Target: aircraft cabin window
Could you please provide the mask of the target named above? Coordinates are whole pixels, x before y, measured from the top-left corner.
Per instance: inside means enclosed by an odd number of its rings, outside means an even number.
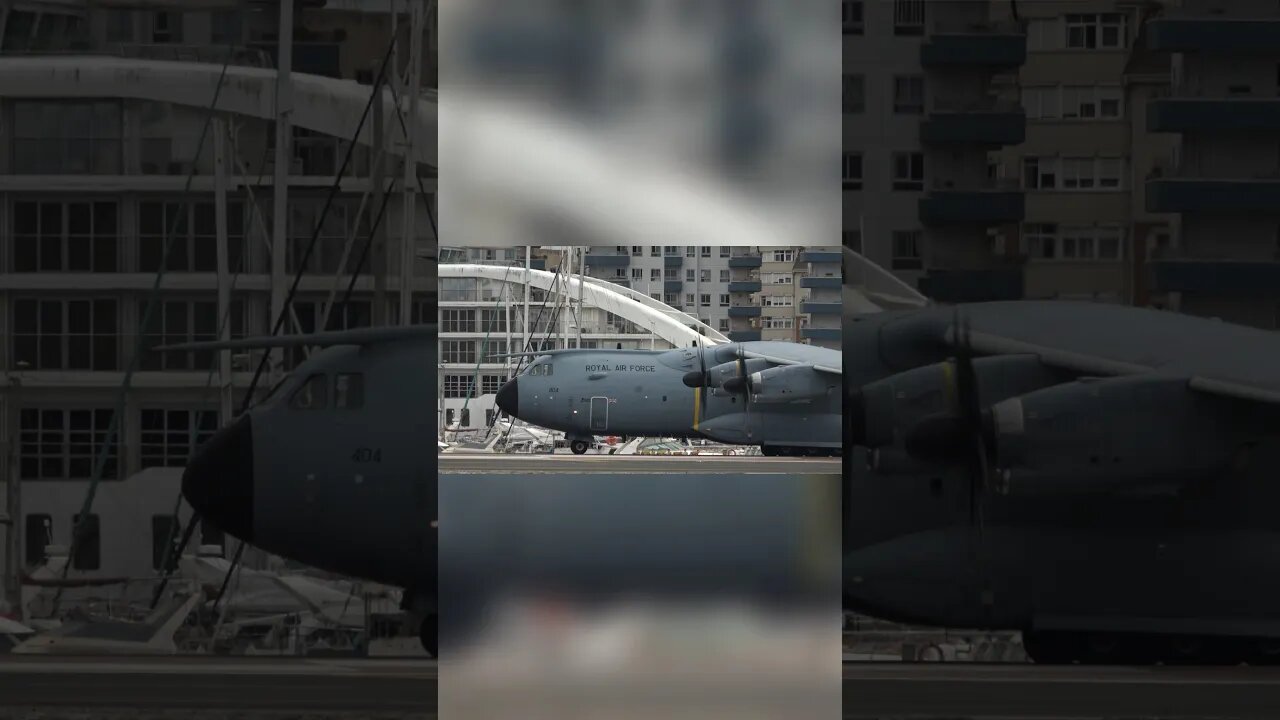
[[[363,404],[363,375],[359,373],[338,373],[335,379],[335,408],[361,408]]]
[[[553,366],[548,363],[546,364],[538,365],[533,367],[530,372],[530,375],[537,376],[549,376],[553,374]]]
[[[325,409],[327,402],[327,380],[325,375],[321,374],[310,375],[304,384],[295,391],[290,400],[290,407],[294,409],[306,410]]]

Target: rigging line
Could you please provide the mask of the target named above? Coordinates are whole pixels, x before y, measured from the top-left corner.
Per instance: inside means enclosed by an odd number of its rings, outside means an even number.
[[[98,451],[93,474],[80,512],[76,517],[68,553],[68,560],[60,571],[60,578],[65,579],[74,560],[86,528],[98,485],[104,475],[113,444],[118,435],[122,416],[125,410],[127,396],[140,359],[144,351],[144,334],[139,333],[122,382],[118,390],[116,405],[108,424],[107,434]],[[222,93],[234,48],[234,43],[228,43],[227,50],[206,114],[190,169],[185,180],[182,193],[185,197],[190,193],[212,122],[217,112],[217,105]],[[175,216],[169,227],[158,270],[155,275],[142,318],[142,328],[148,327],[153,316],[163,279],[176,238],[180,215]],[[56,590],[52,603],[52,612],[56,615],[63,590],[61,586]],[[121,459],[117,451],[116,473],[120,472]]]
[[[187,532],[185,541],[175,546],[178,534],[182,531],[179,515],[183,497],[181,487],[179,487],[173,513],[174,522],[170,524],[170,533],[165,548],[165,553],[161,567],[162,576],[153,595],[150,608],[154,610],[164,589],[177,566],[177,560],[185,549],[191,535]],[[230,292],[234,294],[239,277],[247,268],[249,254],[246,247],[242,246],[238,265],[230,279]],[[260,185],[265,175],[267,158],[272,149],[265,142],[258,167],[258,175],[254,186]],[[190,452],[196,448],[195,438],[200,421],[209,410],[197,411],[195,422],[191,423],[188,443]],[[230,321],[234,305],[233,300],[225,310],[219,322],[218,337],[220,337]],[[206,400],[212,388],[216,364],[211,362],[206,378],[202,395]],[[198,511],[193,509],[189,522],[192,527],[203,520]],[[247,190],[251,207],[256,212],[260,212],[254,199],[252,187]],[[222,418],[222,423],[230,423],[230,418]],[[233,141],[233,148],[239,148]],[[228,377],[225,382],[232,382]]]
[[[397,179],[393,178],[389,182],[376,216],[362,245],[361,252],[356,265],[351,274],[342,298],[338,304],[344,311],[353,293],[357,279],[362,272],[370,251],[373,239],[377,232],[383,219]]]
[[[291,285],[284,299],[283,305],[270,334],[274,336],[279,334],[288,315],[308,263],[318,243],[321,230],[352,159],[361,132],[370,114],[375,100],[381,101],[381,91],[396,44],[396,36],[391,35],[379,72],[340,166],[329,189],[323,208],[305,252],[299,262]],[[252,401],[253,394],[269,361],[271,352],[264,352],[242,401],[241,414],[248,410]],[[230,578],[243,554],[246,542],[239,538],[234,559],[212,605],[215,610],[227,588]],[[284,238],[276,238],[277,243]]]
[[[345,154],[343,161],[330,187],[323,208],[305,252],[300,260],[290,288],[284,299],[280,314],[276,319],[270,335],[275,336],[279,334],[288,315],[288,311],[302,279],[308,262],[313,254],[319,239],[320,233],[351,160],[361,132],[367,120],[375,100],[381,98],[381,89],[397,41],[393,34],[389,43],[378,74],[369,97]],[[269,361],[271,353],[263,353],[262,358],[258,364],[242,406],[242,412],[248,408],[252,395]],[[276,241],[284,240],[278,237]]]
[[[490,337],[492,333],[494,322],[486,324],[485,334],[481,341],[480,348],[472,377],[472,385],[464,399],[464,404],[462,408],[462,413],[466,412],[469,406],[469,401],[475,394],[480,385],[480,367],[484,360]],[[508,265],[504,271],[504,275],[501,283],[504,288],[510,273],[511,265]],[[495,311],[501,304],[501,292],[495,293],[494,306]],[[485,437],[487,438],[492,424],[487,424]],[[480,315],[481,322],[483,322],[483,311]]]

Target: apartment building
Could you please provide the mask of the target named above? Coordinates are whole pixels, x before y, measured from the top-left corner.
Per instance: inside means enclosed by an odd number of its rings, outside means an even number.
[[[1178,310],[1269,329],[1280,328],[1280,6],[1253,0],[1185,0],[1145,22],[1150,48],[1171,55],[1171,86],[1167,96],[1148,100],[1145,119],[1149,130],[1173,138],[1176,145],[1145,177],[1147,210],[1177,217],[1170,241],[1153,246],[1146,275],[1148,299]]]
[[[996,149],[1020,143],[1024,136],[1024,114],[1016,104],[998,98],[991,80],[998,71],[1019,67],[1026,59],[1026,38],[1020,25],[995,11],[988,1],[930,2],[923,0],[843,1],[844,75],[843,79],[844,147],[842,168],[844,243],[938,300],[955,301],[990,295],[1000,243],[992,240],[1020,224],[1024,216],[1023,191],[1013,181],[990,172],[987,154]],[[997,295],[1011,295],[1013,288],[997,288]]]
[[[1134,302],[1138,276],[1134,244],[1167,233],[1168,218],[1145,212],[1139,178],[1144,166],[1160,154],[1168,142],[1147,133],[1142,121],[1145,99],[1162,91],[1162,57],[1146,48],[1141,31],[1143,18],[1158,5],[1107,0],[1058,1],[1020,4],[1027,35],[1027,60],[1014,75],[1003,76],[998,83],[1004,96],[1019,99],[1027,118],[1025,141],[1002,150],[995,159],[996,173],[1019,184],[1025,194],[1025,219],[1004,239],[1004,280],[1014,296]]]
[[[402,234],[399,186],[386,207],[386,295],[365,265],[348,303],[331,302],[357,264],[343,249],[352,236],[358,247],[369,237],[377,203],[369,201],[374,153],[360,145],[322,224],[327,192],[349,147],[347,140],[294,126],[283,264],[271,263],[272,187],[275,135],[271,118],[220,112],[200,146],[207,111],[197,103],[164,102],[175,86],[145,86],[183,61],[193,74],[218,71],[227,59],[231,76],[247,67],[274,67],[278,15],[270,5],[244,2],[160,3],[61,2],[6,3],[0,9],[0,56],[54,64],[131,64],[139,70],[119,73],[120,88],[66,84],[66,95],[36,97],[7,91],[0,99],[0,327],[0,438],[4,450],[0,481],[22,480],[24,514],[49,520],[49,542],[66,543],[113,419],[118,420],[116,440],[109,444],[104,480],[132,488],[127,495],[104,489],[99,497],[122,497],[134,507],[173,506],[175,482],[133,484],[133,477],[150,468],[182,468],[193,451],[236,411],[253,374],[255,355],[235,356],[229,376],[219,376],[212,353],[136,354],[139,348],[216,338],[225,322],[232,337],[271,332],[272,291],[282,294],[299,268],[304,272],[288,332],[353,327],[398,317],[399,244],[434,243],[426,210],[420,207],[415,227]],[[344,11],[303,6],[295,18],[294,73],[368,82],[381,60],[392,27],[386,4],[344,2]],[[153,566],[150,553],[138,565],[110,556],[110,542],[99,561],[77,558],[76,569],[115,575],[145,574]],[[411,270],[414,318],[434,307],[432,266],[418,260]],[[120,504],[97,504],[103,538],[146,532],[109,513]],[[128,369],[136,369],[119,418],[113,418],[120,388]],[[146,321],[155,275],[164,265],[165,281]],[[44,550],[34,529],[25,548],[28,561]],[[218,287],[232,283],[225,315],[219,312]],[[227,267],[220,272],[218,236],[226,235]],[[399,156],[387,154],[386,177],[398,176]],[[434,171],[419,167],[427,193],[434,193]],[[320,244],[304,265],[304,251],[317,231]],[[275,377],[304,356],[288,352]],[[245,87],[232,79],[224,89],[224,100]],[[49,72],[61,83],[75,73]]]

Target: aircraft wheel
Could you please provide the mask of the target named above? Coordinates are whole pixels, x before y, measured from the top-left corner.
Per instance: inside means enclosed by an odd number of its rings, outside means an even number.
[[[588,448],[588,442],[581,440],[576,440],[571,442],[571,451],[576,455],[580,455],[585,454]]]
[[[765,445],[761,445],[761,455],[766,456],[772,457],[777,455],[777,449],[771,446]]]
[[[420,641],[424,649],[434,658],[438,658],[438,616],[433,614],[424,618],[419,627],[419,635]]]

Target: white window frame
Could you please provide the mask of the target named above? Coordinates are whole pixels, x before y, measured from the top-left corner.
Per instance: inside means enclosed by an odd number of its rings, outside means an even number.
[[[891,154],[892,174],[892,189],[896,191],[923,191],[925,183],[924,153],[917,151],[899,151]],[[899,171],[906,169],[905,175]]]

